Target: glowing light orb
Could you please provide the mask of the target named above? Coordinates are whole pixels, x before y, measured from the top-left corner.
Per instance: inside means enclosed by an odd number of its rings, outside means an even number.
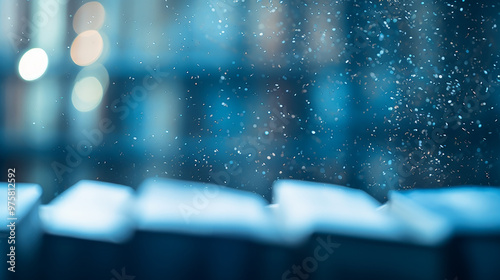
[[[46,53],[43,49],[39,48],[34,48],[27,51],[20,59],[18,68],[19,74],[21,78],[27,81],[32,81],[37,79],[41,77],[45,72],[48,66],[48,57]]]
[[[105,10],[101,3],[93,1],[94,2],[89,2],[83,5],[78,9],[73,18],[73,27],[76,33],[79,34],[85,31],[90,30],[99,30],[102,26],[104,22],[105,18]]]
[[[103,49],[103,40],[101,36],[97,31],[93,30],[89,30],[81,33],[76,37],[72,44],[70,52],[71,57],[74,63],[80,66],[87,66],[97,61],[102,53]]]
[[[86,112],[90,111],[94,109],[101,103],[103,96],[103,88],[101,84],[97,78],[93,77],[86,77],[76,82],[72,94],[72,102],[74,107],[78,110],[82,112]]]
[[[109,76],[108,72],[104,66],[99,63],[95,63],[91,65],[83,68],[77,75],[75,79],[75,81],[79,81],[87,77],[94,77],[99,81],[102,86],[104,94],[107,90],[109,85]]]

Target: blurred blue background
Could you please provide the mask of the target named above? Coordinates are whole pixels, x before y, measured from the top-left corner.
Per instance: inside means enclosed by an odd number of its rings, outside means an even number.
[[[44,204],[78,181],[84,179],[107,181],[137,187],[145,178],[157,176],[214,183],[255,192],[271,200],[271,182],[281,177],[332,183],[363,189],[383,202],[391,189],[428,188],[463,184],[498,185],[498,114],[498,20],[500,12],[497,1],[242,1],[117,1],[105,0],[97,2],[54,0],[21,1],[3,0],[0,4],[0,98],[2,106],[0,117],[1,179],[6,182],[7,168],[16,167],[18,181],[39,183],[44,187]]]

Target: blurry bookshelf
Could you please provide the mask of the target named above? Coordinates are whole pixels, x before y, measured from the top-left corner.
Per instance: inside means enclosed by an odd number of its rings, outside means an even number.
[[[497,20],[500,12],[495,2],[433,1],[176,1],[103,1],[95,2],[56,0],[19,1],[5,0],[0,2],[0,98],[3,109],[0,118],[2,171],[16,166],[19,180],[41,184],[44,191],[42,202],[47,203],[81,179],[105,181],[137,187],[145,178],[158,177],[213,183],[256,193],[271,201],[273,181],[281,178],[331,183],[361,189],[383,202],[390,190],[439,187],[462,184],[499,185],[498,158],[498,56],[499,52]]]

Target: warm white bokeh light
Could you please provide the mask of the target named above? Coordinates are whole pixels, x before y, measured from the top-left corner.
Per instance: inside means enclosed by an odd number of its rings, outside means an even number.
[[[79,34],[85,31],[90,30],[99,30],[102,26],[104,22],[105,18],[105,10],[101,3],[93,1],[95,2],[89,2],[83,5],[78,9],[73,18],[73,27],[76,33]]]
[[[21,78],[27,81],[32,81],[37,79],[41,77],[45,72],[48,66],[48,57],[46,53],[43,49],[39,48],[34,48],[27,51],[21,58],[19,62],[18,70]]]
[[[93,77],[86,77],[76,82],[72,94],[72,103],[76,109],[82,112],[87,112],[92,110],[96,108],[100,104],[103,97],[103,88],[101,84],[97,78]]]
[[[77,75],[75,79],[77,82],[87,77],[94,77],[99,81],[102,86],[104,94],[107,90],[109,85],[109,74],[105,67],[101,64],[99,63],[95,63],[91,65],[83,68]]]
[[[74,61],[74,63],[80,66],[87,66],[97,61],[102,53],[103,49],[103,40],[101,36],[97,31],[93,30],[89,30],[83,32],[76,37],[72,44],[70,52],[72,60]]]

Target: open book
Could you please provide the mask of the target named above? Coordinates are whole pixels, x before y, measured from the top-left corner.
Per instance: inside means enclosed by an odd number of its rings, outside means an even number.
[[[290,180],[278,180],[273,185],[273,200],[270,204],[257,194],[204,183],[157,178],[152,178],[143,182],[135,191],[130,187],[94,181],[82,181],[71,187],[47,205],[39,207],[42,188],[36,185],[19,186],[19,229],[35,234],[43,230],[44,238],[35,242],[23,239],[29,250],[41,247],[40,263],[29,266],[39,279],[133,279],[240,279],[423,279],[496,279],[500,272],[496,261],[500,258],[500,188],[462,187],[428,190],[392,191],[387,203],[383,205],[363,191],[336,185]],[[0,197],[2,205],[7,206],[6,190]],[[0,214],[7,220],[6,207],[1,207]],[[42,226],[38,222],[38,208]],[[0,243],[5,250],[6,243]]]
[[[42,240],[42,233],[40,220],[38,216],[38,209],[41,203],[42,189],[38,184],[20,183],[10,184],[4,183],[0,183],[0,218],[1,222],[0,233],[0,279],[10,279],[9,276],[16,275],[20,277],[28,279],[36,276],[32,270],[24,269],[27,267],[34,267],[38,261],[39,253]]]
[[[402,216],[403,220],[410,226],[423,221],[413,220],[405,214],[416,210],[428,212],[435,217],[446,221],[450,224],[453,231],[452,250],[450,254],[452,259],[451,268],[456,274],[458,279],[475,279],[479,280],[494,279],[500,279],[500,188],[476,186],[462,186],[438,189],[409,190],[402,192],[394,192],[390,194],[388,205],[392,212]]]

